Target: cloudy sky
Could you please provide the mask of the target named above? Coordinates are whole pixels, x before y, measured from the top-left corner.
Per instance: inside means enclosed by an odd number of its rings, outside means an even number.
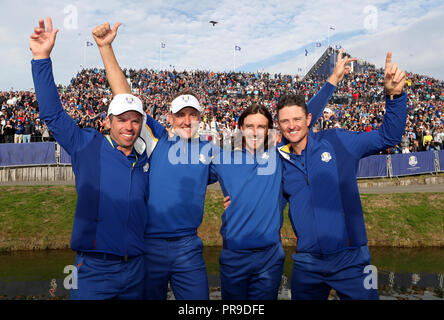
[[[328,39],[332,46],[341,45],[349,54],[383,67],[387,50],[393,51],[393,59],[405,70],[428,75],[444,80],[444,0],[418,1],[405,0],[319,1],[265,1],[223,0],[219,1],[117,0],[78,0],[64,1],[36,0],[32,1],[22,0],[9,1],[1,0],[0,10],[3,14],[0,23],[0,90],[26,90],[33,87],[30,66],[31,55],[28,44],[29,37],[40,18],[51,16],[55,27],[60,29],[52,56],[56,83],[66,84],[84,64],[88,67],[103,67],[96,45],[85,47],[86,41],[92,42],[91,29],[104,22],[123,22],[113,46],[121,66],[137,68],[147,67],[153,69],[174,67],[178,70],[191,69],[222,71],[237,70],[252,72],[262,70],[274,73],[297,74],[309,67],[327,47]],[[210,20],[219,21],[214,27],[210,24]],[[241,47],[241,51],[234,51],[235,46]],[[316,42],[321,42],[321,47],[316,48]],[[304,53],[306,48],[309,53],[306,59]],[[161,49],[161,43],[165,43],[165,48]]]

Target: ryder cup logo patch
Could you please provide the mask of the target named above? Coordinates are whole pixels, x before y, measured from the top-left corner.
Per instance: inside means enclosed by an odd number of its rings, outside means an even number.
[[[143,171],[146,172],[149,170],[149,163],[147,162],[143,167]]]
[[[134,102],[134,101],[133,97],[127,96],[125,99],[125,101],[129,104],[135,103]]]
[[[321,160],[324,162],[329,162],[331,159],[332,158],[329,152],[325,152],[321,154]]]
[[[203,163],[204,165],[206,163],[206,159],[204,155],[202,154],[200,154],[199,157],[199,161]]]
[[[417,165],[418,162],[416,157],[415,156],[411,156],[410,158],[409,156],[409,162],[408,162],[411,167],[412,165],[412,167]]]

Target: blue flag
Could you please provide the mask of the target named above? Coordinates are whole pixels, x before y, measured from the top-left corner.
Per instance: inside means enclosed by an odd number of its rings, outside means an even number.
[[[305,50],[305,56],[309,55],[308,54],[308,52],[306,48]]]
[[[317,42],[316,45],[316,47],[321,47],[321,43],[319,42]]]
[[[235,51],[241,51],[241,47],[235,45]]]
[[[165,48],[166,44],[165,46],[165,43],[161,42],[161,48]]]
[[[93,46],[93,43],[88,41],[86,41],[86,47],[91,46]]]

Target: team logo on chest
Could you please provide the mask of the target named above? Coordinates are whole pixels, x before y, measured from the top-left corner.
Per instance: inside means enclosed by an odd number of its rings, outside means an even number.
[[[143,171],[146,172],[149,170],[149,163],[147,162],[143,167]]]
[[[321,159],[323,162],[327,162],[328,163],[332,158],[330,153],[328,152],[323,152],[321,155]]]
[[[200,154],[199,157],[199,161],[204,164],[206,164],[207,160],[205,156],[202,154]]]

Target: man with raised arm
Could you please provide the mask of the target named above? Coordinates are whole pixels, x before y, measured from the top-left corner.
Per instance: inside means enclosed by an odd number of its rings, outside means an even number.
[[[93,129],[80,129],[63,109],[54,80],[50,55],[59,29],[53,30],[51,18],[47,18],[47,25],[41,20],[31,36],[29,43],[33,56],[31,63],[35,90],[40,110],[40,115],[53,133],[58,143],[70,154],[76,179],[77,201],[70,247],[76,251],[75,263],[77,278],[77,288],[71,289],[71,299],[142,299],[144,286],[144,256],[146,249],[144,242],[144,232],[147,220],[147,208],[149,168],[148,158],[143,145],[138,139],[143,123],[143,109],[141,101],[136,97],[129,94],[116,95],[110,104],[106,121],[111,133],[106,136]],[[138,150],[134,148],[137,140],[140,144]]]
[[[405,82],[405,73],[395,64],[391,64],[391,51],[386,58],[384,84],[386,95],[386,112],[380,129],[367,132],[354,132],[341,129],[326,130],[315,134],[309,130],[312,118],[307,110],[303,96],[291,95],[282,97],[277,106],[278,116],[278,126],[287,142],[278,148],[283,160],[283,186],[284,196],[289,200],[289,214],[293,229],[298,239],[296,252],[292,256],[294,261],[292,277],[292,299],[327,299],[331,288],[335,289],[341,299],[378,299],[378,293],[375,284],[377,277],[371,264],[364,219],[356,177],[356,173],[360,159],[397,144],[401,141],[406,121],[406,94],[402,92]]]

